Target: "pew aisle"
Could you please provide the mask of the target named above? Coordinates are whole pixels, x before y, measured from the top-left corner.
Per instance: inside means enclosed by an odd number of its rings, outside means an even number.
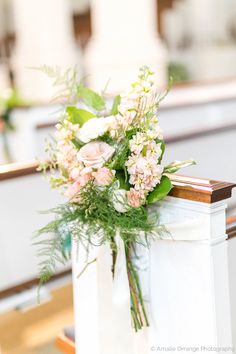
[[[52,300],[40,306],[24,312],[16,311],[16,310],[0,315],[0,345],[2,350],[2,354],[57,354],[62,353],[55,347],[55,340],[56,336],[67,323],[69,325],[73,323],[73,309],[72,288],[70,284],[60,289],[52,292]]]

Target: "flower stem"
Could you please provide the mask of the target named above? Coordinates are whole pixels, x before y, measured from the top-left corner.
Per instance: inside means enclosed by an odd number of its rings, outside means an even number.
[[[139,279],[138,274],[133,265],[130,255],[130,252],[131,248],[129,243],[127,246],[126,244],[126,255],[127,269],[130,289],[131,303],[131,311],[134,324],[135,330],[141,329],[145,326],[149,326],[149,323],[144,304],[142,292]],[[144,318],[144,322],[143,324],[143,320]]]

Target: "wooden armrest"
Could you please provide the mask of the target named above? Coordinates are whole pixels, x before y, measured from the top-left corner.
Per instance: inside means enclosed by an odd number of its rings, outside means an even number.
[[[226,232],[228,235],[229,240],[231,238],[236,237],[236,216],[232,216],[232,217],[227,218],[226,223]]]
[[[65,335],[64,333],[61,333],[57,336],[56,341],[56,345],[61,352],[67,354],[76,354],[75,345],[75,343],[70,339],[66,336]]]

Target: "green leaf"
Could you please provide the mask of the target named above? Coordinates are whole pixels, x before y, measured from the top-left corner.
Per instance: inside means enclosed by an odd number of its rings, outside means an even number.
[[[163,140],[156,140],[157,145],[158,144],[161,144],[161,148],[162,152],[160,158],[159,156],[158,163],[160,164],[162,160],[165,150],[165,144]]]
[[[156,202],[166,197],[172,188],[173,187],[171,182],[169,178],[166,176],[162,176],[159,186],[158,184],[155,189],[151,192],[147,198],[148,204],[151,204]]]
[[[116,177],[119,181],[121,190],[122,189],[128,190],[130,189],[130,185],[126,182],[126,178],[125,173],[123,170],[119,170],[117,171],[116,172]]]
[[[76,139],[72,139],[71,141],[75,147],[79,150],[79,149],[84,145],[82,144]]]
[[[72,106],[68,106],[66,109],[66,111],[69,117],[69,121],[74,124],[78,124],[81,126],[90,119],[96,116],[92,113],[86,110],[77,108],[77,107]]]
[[[81,84],[80,84],[78,88],[78,94],[83,100],[86,105],[96,110],[96,111],[100,111],[104,109],[105,109],[105,101],[103,97],[89,88],[85,87]]]
[[[116,96],[114,98],[112,107],[111,112],[112,115],[117,115],[118,113],[118,107],[121,101],[121,99],[120,95]]]

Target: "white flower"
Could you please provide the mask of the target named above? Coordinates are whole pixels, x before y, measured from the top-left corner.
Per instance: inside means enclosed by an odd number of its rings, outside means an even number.
[[[128,204],[127,195],[127,191],[123,189],[115,189],[112,195],[112,200],[113,206],[115,209],[117,211],[121,213],[127,212],[130,208]]]
[[[79,151],[77,155],[78,160],[82,162],[83,162],[86,167],[95,168],[95,169],[103,167],[104,164],[111,158],[115,151],[115,149],[108,144],[104,142],[99,141],[95,141],[87,144],[82,147]]]
[[[109,117],[93,118],[89,120],[85,123],[83,125],[79,130],[76,136],[81,142],[86,143],[90,142],[92,140],[96,139],[106,133],[110,127],[114,124],[115,124],[116,118],[113,116],[107,116]]]

